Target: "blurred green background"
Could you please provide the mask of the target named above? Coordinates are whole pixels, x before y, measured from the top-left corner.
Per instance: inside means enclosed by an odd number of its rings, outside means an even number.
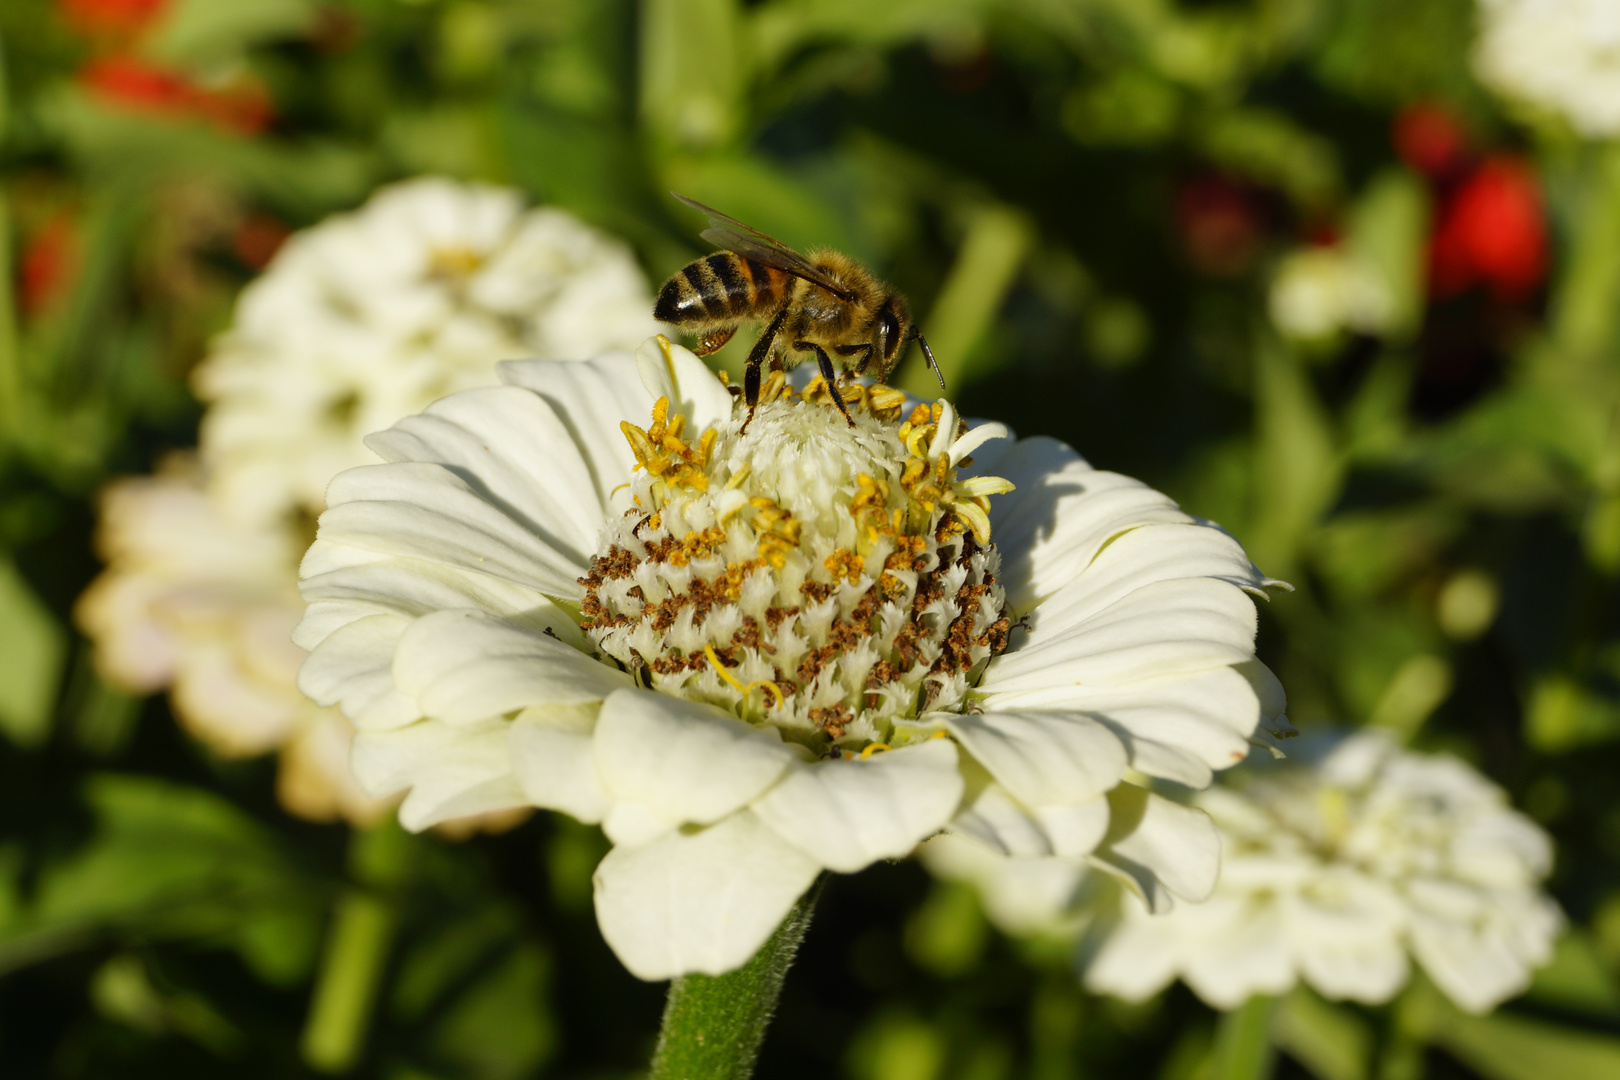
[[[199,411],[185,378],[280,239],[407,175],[436,173],[513,185],[630,241],[654,282],[704,250],[671,187],[800,246],[827,245],[856,254],[910,296],[964,411],[1067,440],[1100,467],[1135,474],[1235,533],[1267,572],[1297,585],[1262,613],[1261,655],[1283,677],[1297,726],[1373,724],[1476,763],[1557,839],[1554,891],[1573,927],[1529,995],[1488,1019],[1462,1018],[1420,982],[1385,1009],[1330,1006],[1302,992],[1276,1007],[1269,1052],[1223,1042],[1217,1016],[1179,987],[1140,1007],[1083,995],[1061,950],[995,937],[964,886],[935,884],[912,862],[831,880],[767,1041],[759,1076],[907,1080],[1314,1076],[1323,1080],[1620,1076],[1620,624],[1620,147],[1583,141],[1552,119],[1511,113],[1472,81],[1473,0],[5,0],[0,23],[0,662],[0,1060],[11,1077],[297,1077],[322,940],[339,897],[395,944],[355,1076],[397,1079],[633,1076],[649,1057],[663,992],[628,976],[599,939],[588,877],[604,847],[596,831],[544,814],[513,831],[464,843],[296,822],[274,804],[272,761],[218,762],[180,733],[163,699],[133,700],[98,682],[68,611],[98,567],[90,545],[97,488],[194,442]],[[1371,282],[1377,304],[1304,333],[1278,312],[1285,268],[1303,251],[1329,252]],[[928,378],[914,352],[897,381],[925,392]]]

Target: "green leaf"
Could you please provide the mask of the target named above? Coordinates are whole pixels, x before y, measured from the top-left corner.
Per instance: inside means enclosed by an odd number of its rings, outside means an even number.
[[[259,42],[296,36],[307,32],[320,11],[314,0],[174,0],[145,42],[145,51],[154,59],[174,63],[228,59]]]
[[[1558,939],[1552,959],[1536,971],[1527,997],[1532,1000],[1609,1017],[1620,1017],[1620,990],[1598,954],[1590,936],[1581,928],[1570,928]]]
[[[1003,205],[985,205],[970,212],[968,227],[949,275],[922,324],[940,366],[948,393],[956,392],[973,371],[976,350],[981,346],[1034,242],[1034,231],[1025,214]],[[936,376],[918,356],[909,364],[900,385],[910,393],[928,399],[941,393]]]
[[[49,737],[66,651],[66,630],[34,592],[9,558],[0,557],[0,688],[0,731],[20,746],[37,747]]]
[[[1367,1024],[1350,1009],[1328,1003],[1307,988],[1301,986],[1279,1002],[1272,1023],[1272,1032],[1277,1045],[1322,1080],[1364,1080],[1368,1073],[1374,1037]]]
[[[1276,1004],[1275,999],[1257,994],[1236,1009],[1224,1014],[1219,1023],[1211,1058],[1210,1080],[1267,1080],[1273,1071],[1275,1059],[1270,1037],[1272,1018]]]
[[[1501,1012],[1488,1017],[1472,1017],[1456,1013],[1441,1020],[1433,1039],[1488,1080],[1609,1080],[1620,1075],[1620,1038]]]
[[[742,123],[742,94],[747,83],[746,52],[740,48],[738,0],[644,0],[640,60],[641,112],[643,125],[659,144],[695,150],[720,146],[730,142]]]
[[[975,890],[967,884],[942,880],[935,882],[926,900],[912,915],[905,927],[904,943],[908,955],[921,967],[946,977],[961,975],[973,969],[979,962],[985,947],[988,927]]]
[[[1584,746],[1611,740],[1620,735],[1620,702],[1597,693],[1577,679],[1565,673],[1553,672],[1538,677],[1532,686],[1524,718],[1525,736],[1530,745],[1545,753],[1562,753]]]
[[[1353,258],[1374,270],[1386,288],[1392,307],[1386,334],[1394,340],[1404,340],[1416,333],[1426,299],[1424,277],[1430,212],[1428,194],[1419,179],[1405,170],[1390,169],[1375,176],[1353,206],[1348,217],[1346,245]]]
[[[0,936],[0,970],[11,969],[113,933],[191,940],[237,947],[251,963],[261,958],[266,930],[248,928],[263,917],[317,924],[321,914],[320,891],[285,854],[275,836],[220,797],[198,789],[144,777],[100,773],[87,779],[84,793],[97,825],[89,843],[42,870],[33,900]],[[280,932],[282,944],[308,942],[316,931],[308,925],[297,933]],[[282,958],[282,970],[307,970],[307,959]]]
[[[1330,204],[1343,186],[1336,148],[1333,141],[1306,130],[1283,112],[1254,107],[1226,109],[1200,119],[1195,126],[1195,140],[1199,149],[1215,164],[1231,172],[1280,188],[1302,206],[1316,208]]]
[[[1244,541],[1267,572],[1286,577],[1297,566],[1298,548],[1305,534],[1338,498],[1343,468],[1333,442],[1332,423],[1309,379],[1304,365],[1273,337],[1258,343],[1255,358],[1256,410],[1255,515]]]
[[[1569,219],[1565,236],[1572,249],[1554,294],[1553,328],[1561,346],[1576,360],[1606,359],[1604,350],[1613,344],[1617,329],[1616,310],[1620,308],[1620,247],[1612,240],[1620,230],[1620,146],[1609,145],[1594,148],[1585,168],[1584,187]]]
[[[512,1080],[531,1075],[555,1051],[556,1039],[547,1000],[550,964],[545,953],[532,941],[511,949],[492,971],[479,980],[452,1005],[433,1033],[430,1043],[442,1055],[459,1066],[456,1075],[483,1080]]]
[[[310,140],[297,146],[270,139],[246,139],[217,130],[203,122],[146,116],[107,109],[70,84],[59,85],[42,95],[37,107],[41,120],[62,140],[87,173],[114,181],[120,187],[139,190],[178,175],[204,176],[261,198],[295,216],[314,216],[358,201],[376,180],[376,162],[370,153],[332,142]]]

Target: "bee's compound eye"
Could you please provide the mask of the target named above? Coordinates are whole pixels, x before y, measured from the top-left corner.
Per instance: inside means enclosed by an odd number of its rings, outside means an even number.
[[[892,311],[885,309],[879,317],[879,345],[880,353],[886,360],[899,344],[900,334],[899,324]]]

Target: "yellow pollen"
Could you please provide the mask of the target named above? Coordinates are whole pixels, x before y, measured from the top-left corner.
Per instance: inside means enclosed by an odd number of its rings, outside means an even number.
[[[824,566],[835,580],[846,579],[852,584],[858,581],[864,569],[864,557],[844,548],[838,548],[824,560]]]
[[[660,397],[652,408],[652,422],[646,430],[623,420],[620,426],[636,459],[636,467],[670,485],[683,485],[695,491],[706,491],[709,483],[706,471],[716,436],[714,429],[706,429],[695,448],[681,437],[687,422],[683,414],[668,417],[669,403],[668,397]]]
[[[439,280],[464,278],[475,272],[482,266],[484,259],[480,253],[465,247],[453,247],[434,250],[430,255],[428,274],[430,278]]]
[[[868,759],[876,753],[882,751],[888,751],[893,749],[889,744],[878,742],[873,742],[865,747],[859,754],[859,759],[864,760]]]

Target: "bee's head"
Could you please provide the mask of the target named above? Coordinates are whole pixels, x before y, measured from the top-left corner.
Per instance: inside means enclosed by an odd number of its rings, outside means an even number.
[[[881,370],[878,377],[885,377],[892,370],[912,335],[913,327],[908,305],[904,297],[897,294],[890,294],[880,308],[874,326],[874,341]]]

